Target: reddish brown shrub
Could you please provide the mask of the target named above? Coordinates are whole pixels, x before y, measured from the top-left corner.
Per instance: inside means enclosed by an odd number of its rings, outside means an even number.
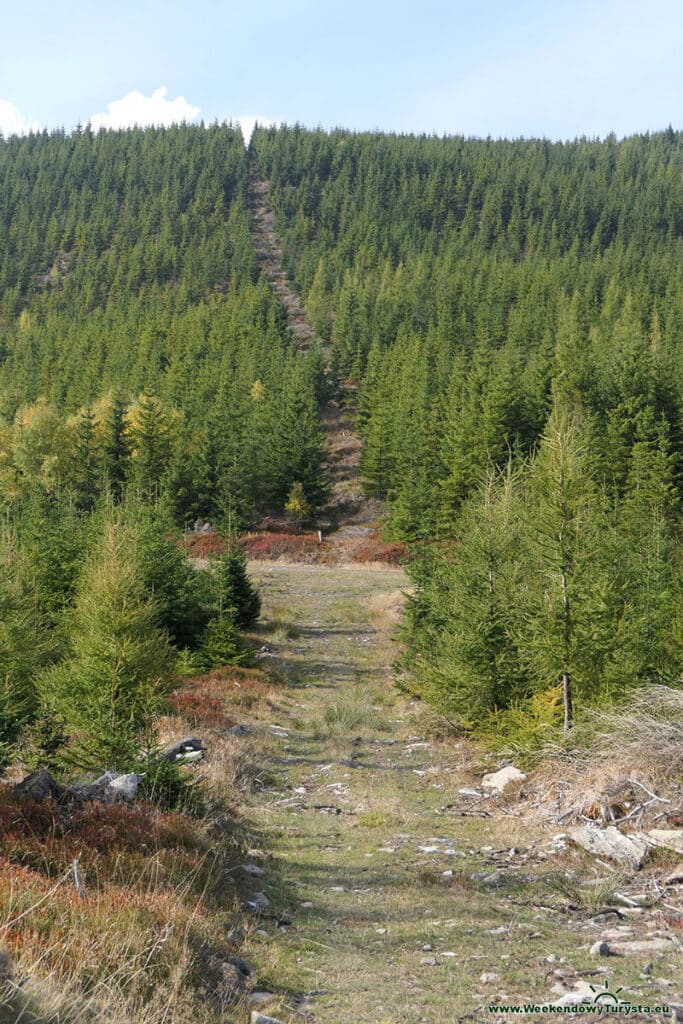
[[[401,565],[409,559],[410,553],[406,544],[400,542],[387,543],[378,538],[371,538],[354,550],[352,557],[352,562],[381,562],[393,565]]]
[[[219,556],[225,554],[227,550],[227,545],[225,540],[219,533],[197,534],[191,534],[186,538],[185,543],[186,549],[189,556],[195,558],[208,558],[214,556]]]
[[[303,534],[299,535],[280,532],[274,533],[267,532],[245,535],[240,541],[248,558],[256,560],[275,560],[279,558],[284,558],[294,561],[311,561],[318,547],[318,538],[316,534]]]

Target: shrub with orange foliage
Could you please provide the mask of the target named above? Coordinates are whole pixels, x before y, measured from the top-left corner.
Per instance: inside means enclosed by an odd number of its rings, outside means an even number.
[[[190,557],[203,559],[215,556],[220,556],[226,554],[228,549],[227,542],[220,534],[214,532],[203,534],[192,534],[188,535],[185,541],[186,550]]]
[[[246,535],[240,541],[248,558],[256,560],[276,560],[281,558],[292,561],[298,561],[311,562],[318,548],[318,539],[317,534],[291,534],[283,532],[266,532]]]
[[[256,669],[247,669],[228,666],[212,670],[204,675],[185,680],[182,686],[171,695],[170,702],[173,709],[195,728],[201,727],[224,731],[236,724],[236,718],[230,707],[250,708],[271,693],[271,687],[266,684],[262,672]]]
[[[410,554],[407,545],[401,542],[387,543],[378,538],[371,538],[356,548],[352,555],[352,561],[356,563],[363,562],[380,562],[399,566],[409,560]]]

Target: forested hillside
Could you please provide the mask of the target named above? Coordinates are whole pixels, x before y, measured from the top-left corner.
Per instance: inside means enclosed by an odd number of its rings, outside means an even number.
[[[299,353],[283,309],[257,268],[252,242],[248,158],[239,129],[216,125],[112,132],[52,132],[0,140],[0,502],[3,518],[0,558],[0,764],[15,757],[17,742],[39,763],[74,762],[89,768],[129,764],[143,734],[150,740],[180,659],[188,671],[243,659],[240,632],[259,615],[234,538],[238,530],[265,513],[281,513],[293,488],[313,510],[325,497],[318,404],[324,381],[319,352]],[[197,573],[180,549],[178,530],[199,517],[208,518],[232,538],[223,568]]]
[[[2,430],[2,496],[9,503],[37,483],[45,492],[68,491],[77,504],[89,504],[104,485],[131,481],[144,492],[167,492],[180,522],[202,515],[225,516],[244,522],[266,507],[281,508],[294,482],[302,482],[314,502],[320,495],[316,400],[321,371],[316,356],[297,357],[282,309],[258,273],[250,236],[247,157],[240,132],[218,126],[108,132],[51,133],[7,140],[0,145],[0,290]]]
[[[466,727],[489,723],[514,732],[563,719],[568,727],[578,706],[623,696],[645,681],[677,682],[681,671],[682,613],[679,510],[683,487],[680,418],[683,395],[683,150],[681,133],[566,143],[448,139],[302,130],[296,127],[256,131],[251,149],[271,189],[286,260],[318,331],[330,341],[334,374],[359,386],[358,423],[364,441],[363,470],[366,488],[391,502],[387,533],[414,543],[417,592],[409,604],[406,629],[408,684]]]

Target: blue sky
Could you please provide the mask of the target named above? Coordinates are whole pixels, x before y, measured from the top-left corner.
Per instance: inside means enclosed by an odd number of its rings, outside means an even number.
[[[7,3],[0,15],[0,128],[5,134],[33,127],[72,127],[81,122],[110,125],[204,118],[300,122],[304,124],[487,136],[541,135],[552,138],[629,133],[683,126],[683,1],[671,0],[423,0],[420,4],[385,0],[240,0],[119,0],[111,4],[81,0],[34,0],[30,3]]]

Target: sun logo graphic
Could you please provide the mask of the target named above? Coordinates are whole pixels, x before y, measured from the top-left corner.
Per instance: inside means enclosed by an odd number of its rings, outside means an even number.
[[[600,1005],[606,1005],[623,1006],[625,1001],[619,998],[619,994],[624,990],[620,987],[613,991],[611,991],[606,980],[604,986],[598,989],[590,985],[591,992],[595,993],[593,1003]]]

